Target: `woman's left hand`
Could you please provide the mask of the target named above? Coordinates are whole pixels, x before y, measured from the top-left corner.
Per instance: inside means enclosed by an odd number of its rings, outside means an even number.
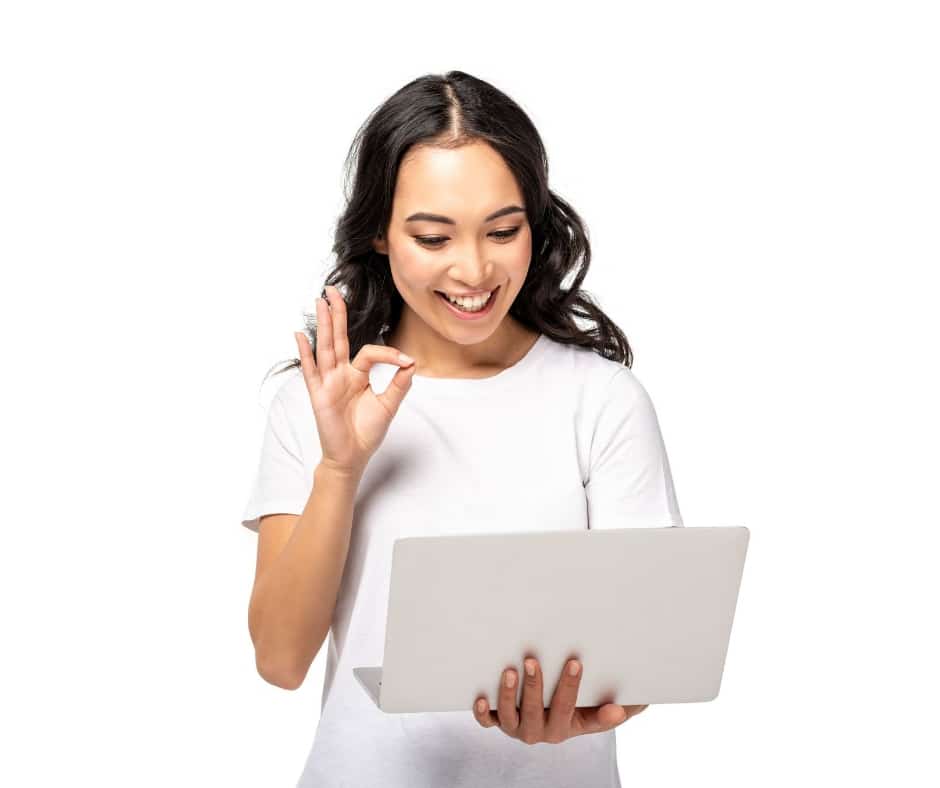
[[[490,711],[486,698],[479,698],[474,707],[474,716],[483,727],[498,727],[505,733],[528,744],[545,743],[559,743],[578,735],[605,731],[613,728],[646,709],[648,705],[627,705],[609,704],[591,707],[575,707],[582,672],[579,660],[569,660],[557,685],[549,710],[543,709],[543,691],[541,670],[537,659],[527,658],[524,663],[534,669],[533,676],[525,672],[521,709],[516,708],[516,671],[512,667],[504,671],[499,694],[497,711]],[[576,675],[570,675],[570,666],[577,666]]]

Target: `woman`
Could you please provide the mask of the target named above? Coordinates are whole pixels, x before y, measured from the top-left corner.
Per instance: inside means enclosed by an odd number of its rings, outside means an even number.
[[[392,545],[401,536],[487,531],[682,526],[671,474],[653,403],[631,370],[632,352],[624,335],[580,288],[591,258],[587,234],[575,211],[548,188],[546,155],[537,131],[517,104],[489,84],[460,71],[414,79],[378,108],[356,136],[354,186],[335,233],[337,263],[318,302],[312,340],[295,333],[299,354],[270,404],[258,475],[241,523],[259,533],[258,558],[248,620],[259,673],[272,684],[298,688],[326,637],[330,635],[319,726],[299,786],[619,786],[614,728],[646,706],[576,707],[577,689],[584,667],[573,659],[551,676],[528,654],[502,672],[498,708],[423,714],[385,714],[374,705],[352,675],[352,667],[382,664]],[[555,686],[551,709],[542,709],[542,682]]]

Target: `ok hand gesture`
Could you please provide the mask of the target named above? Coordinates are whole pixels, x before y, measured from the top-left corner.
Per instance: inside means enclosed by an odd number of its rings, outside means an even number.
[[[316,359],[306,337],[301,333],[295,332],[302,370],[315,418],[322,454],[321,463],[341,471],[360,474],[385,437],[390,425],[410,387],[415,368],[413,360],[402,356],[395,347],[373,344],[364,344],[350,361],[346,305],[338,289],[328,284],[325,288],[329,301],[317,298],[317,313]],[[375,363],[393,364],[400,366],[384,391],[377,393],[370,386],[370,370]]]

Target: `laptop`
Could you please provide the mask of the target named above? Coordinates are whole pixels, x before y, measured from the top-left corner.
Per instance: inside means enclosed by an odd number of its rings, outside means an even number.
[[[521,677],[526,656],[538,658],[543,676],[543,708],[548,708],[567,659],[577,658],[583,663],[577,706],[689,703],[715,700],[719,692],[750,532],[744,526],[668,527],[657,528],[587,529],[401,537],[393,546],[383,665],[353,667],[354,676],[380,710],[389,713],[471,710],[478,696],[486,696],[491,709],[496,709],[503,669],[514,665]],[[521,705],[522,681],[517,686],[517,705]]]

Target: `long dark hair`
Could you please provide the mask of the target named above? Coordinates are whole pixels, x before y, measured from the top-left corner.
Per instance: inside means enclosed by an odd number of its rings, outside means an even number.
[[[548,187],[548,159],[540,135],[520,105],[488,83],[462,71],[450,71],[443,75],[427,74],[407,83],[372,112],[357,132],[345,159],[345,208],[337,222],[332,250],[338,260],[324,283],[338,288],[347,306],[347,332],[351,360],[365,344],[373,344],[396,328],[404,303],[392,279],[388,257],[375,251],[371,240],[385,236],[390,218],[400,162],[412,146],[419,144],[449,148],[483,140],[500,154],[519,182],[532,234],[533,254],[525,282],[508,311],[521,324],[559,342],[587,348],[631,368],[633,354],[625,335],[580,286],[589,268],[591,252],[586,227],[574,209]],[[316,325],[312,314],[305,328],[316,356]],[[300,365],[300,359],[294,358],[278,374]],[[582,328],[575,319],[582,318],[589,324]],[[563,283],[573,273],[569,286]]]

